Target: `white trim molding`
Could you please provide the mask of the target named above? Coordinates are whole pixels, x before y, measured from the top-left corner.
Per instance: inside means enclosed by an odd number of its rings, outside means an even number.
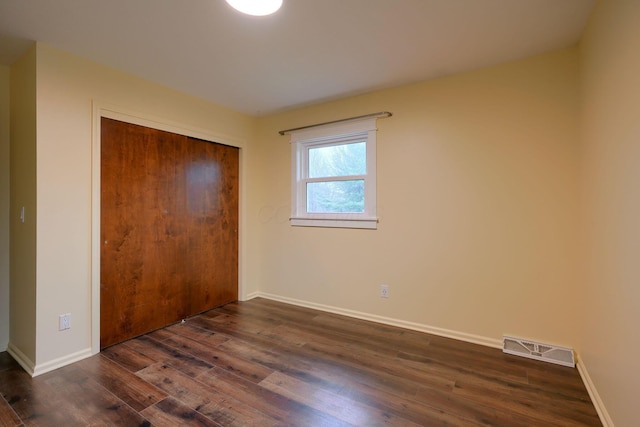
[[[244,295],[244,298],[238,300],[243,301],[248,301],[255,298],[260,296],[260,293],[256,291],[257,292],[254,292]]]
[[[49,361],[40,365],[36,364],[19,349],[10,343],[9,344],[7,351],[16,361],[32,378],[42,374],[49,372],[89,357],[93,355],[91,347],[83,350]]]
[[[89,357],[93,355],[91,347],[83,350],[55,359],[39,365],[37,363],[32,374],[33,377],[46,373],[65,366],[84,359]]]
[[[34,376],[35,367],[35,363],[27,356],[17,347],[10,342],[9,342],[8,346],[7,351],[14,359],[29,375]]]
[[[604,427],[614,427],[614,424],[591,378],[584,363],[578,355],[577,356],[576,367],[581,377],[594,406]]]

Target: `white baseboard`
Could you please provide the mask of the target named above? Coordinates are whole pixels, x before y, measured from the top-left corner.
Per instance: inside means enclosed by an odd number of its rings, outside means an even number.
[[[586,367],[578,355],[577,359],[576,366],[595,408],[604,427],[614,427],[613,421],[608,413],[600,396],[588,372]]]
[[[240,300],[242,301],[248,301],[255,298],[260,296],[260,293],[256,291],[245,295],[243,299]]]
[[[32,375],[34,377],[54,370],[89,357],[93,355],[91,347],[83,350],[58,358],[42,364],[37,364]]]
[[[407,329],[472,343],[494,348],[502,348],[502,341],[499,339],[495,339],[482,336],[455,331],[423,324],[396,319],[332,306],[304,301],[267,293],[260,292],[252,293],[252,298],[259,297],[290,304],[319,310],[383,324],[400,327]]]
[[[42,364],[37,365],[19,349],[10,343],[9,342],[8,352],[29,375],[33,377],[46,373],[86,358],[92,356],[92,353],[90,348],[79,351],[53,360]]]
[[[14,346],[10,341],[8,345],[7,351],[29,375],[33,376],[34,368],[35,365],[33,361],[23,353],[20,349]]]

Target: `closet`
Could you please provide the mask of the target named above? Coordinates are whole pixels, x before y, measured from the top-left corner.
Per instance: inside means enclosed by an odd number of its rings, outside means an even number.
[[[238,234],[239,152],[237,148],[106,118],[101,118],[100,283],[100,348],[105,347],[168,325],[238,298]]]

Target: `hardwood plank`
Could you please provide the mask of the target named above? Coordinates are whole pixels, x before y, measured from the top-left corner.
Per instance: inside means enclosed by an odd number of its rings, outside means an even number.
[[[379,425],[382,421],[386,425],[418,426],[419,425],[402,418],[342,396],[329,392],[279,372],[274,373],[259,384],[270,390],[289,398],[327,413],[339,419],[355,425]]]
[[[267,323],[310,323],[317,314],[302,310],[287,310],[286,307],[271,307],[260,305],[255,305],[248,306],[244,303],[236,303],[228,304],[210,311],[219,315],[225,314]],[[245,302],[250,304],[250,301]]]
[[[576,398],[584,402],[590,402],[590,398],[585,386],[580,377],[575,375],[575,369],[566,367],[559,367],[561,370],[543,371],[536,369],[527,368],[529,384],[534,387],[546,390],[551,390],[556,393]]]
[[[178,400],[191,409],[195,410],[221,425],[236,425],[240,426],[249,425],[275,425],[275,420],[245,404],[200,381],[193,379],[166,365],[157,364],[144,369],[138,373],[140,377],[161,388],[172,397]]]
[[[156,360],[152,359],[129,347],[127,343],[115,345],[101,351],[101,355],[119,364],[131,372],[136,372],[152,364],[156,363]]]
[[[425,334],[413,334],[399,328],[387,326],[378,330],[380,326],[371,322],[359,321],[346,327],[333,317],[338,315],[323,314],[314,317],[311,322],[301,323],[288,323],[269,331],[262,331],[261,335],[270,334],[274,339],[291,337],[300,340],[300,345],[311,340],[315,343],[327,338],[333,341],[338,341],[358,349],[365,349],[394,357],[401,351],[409,353],[423,354],[430,344],[431,338]]]
[[[63,372],[54,374],[48,373],[39,377],[64,397],[58,402],[59,406],[58,410],[65,413],[69,418],[72,414],[77,423],[65,421],[63,425],[126,425],[137,426],[148,425],[148,421],[137,412],[114,395],[110,393],[82,369],[78,363],[62,368]],[[64,389],[64,394],[59,392]]]
[[[497,377],[493,378],[488,378],[480,373],[460,375],[456,380],[456,387],[481,387],[501,394],[509,396],[514,399],[535,399],[536,402],[541,405],[562,406],[565,410],[584,411],[585,403],[583,399],[572,396],[562,394],[554,388],[544,389],[537,386],[529,385],[525,385]]]
[[[210,403],[199,409],[199,412],[215,422],[226,427],[262,426],[266,427],[279,425],[276,420],[244,404],[238,405],[236,400],[229,399],[220,402]]]
[[[227,305],[230,305],[237,304],[237,302],[231,302],[231,303],[203,312],[198,314],[197,316],[207,317],[209,318],[213,318],[223,314],[225,313],[219,311],[220,309],[224,309]]]
[[[340,389],[344,386],[344,370],[339,367],[328,368],[327,365],[318,365],[322,362],[306,359],[295,351],[291,352],[284,348],[272,347],[268,350],[264,350],[250,344],[236,340],[232,340],[221,345],[221,349],[227,350],[231,353],[243,358],[271,369],[270,373],[274,371],[278,371],[296,378],[302,379],[308,383],[317,385],[329,390],[336,391]]]
[[[250,406],[255,408],[286,425],[335,426],[350,425],[325,413],[274,392],[245,379],[236,376],[226,371],[217,368],[197,378],[202,382]]]
[[[9,403],[15,412],[22,421],[31,425],[42,426],[77,425],[81,425],[82,421],[74,412],[67,413],[66,403],[55,388],[51,387],[42,377],[32,379],[27,373],[20,369],[11,369],[2,373],[2,381],[0,381],[0,392],[5,400]]]
[[[186,426],[207,427],[221,427],[222,425],[215,422],[194,410],[189,408],[174,398],[168,397],[141,412],[151,422],[153,426],[162,427]]]
[[[511,412],[502,410],[497,406],[479,404],[472,400],[457,395],[453,393],[427,387],[422,387],[416,395],[415,400],[423,404],[470,420],[474,420],[482,424],[498,426],[520,427],[530,427],[539,424],[539,420],[520,414],[515,414]]]
[[[259,364],[254,363],[236,356],[218,348],[214,348],[207,346],[188,338],[181,337],[176,335],[172,338],[165,341],[167,345],[170,345],[177,349],[206,361],[209,366],[216,366],[232,373],[236,375],[257,383],[272,373],[273,370]]]
[[[260,351],[238,340],[234,340],[224,343],[220,348],[235,350],[235,354],[288,374],[288,375],[321,385],[328,389],[338,390],[344,386],[344,378],[359,374],[362,381],[371,383],[380,373],[379,369],[370,372],[364,373],[359,369],[362,365],[363,350],[354,348],[351,343],[345,344],[341,341],[328,339],[322,336],[307,333],[308,339],[304,341],[312,341],[316,344],[322,342],[331,352],[339,348],[350,354],[359,354],[350,363],[346,363],[338,357],[334,358],[320,357],[316,354],[303,350],[289,350],[285,348],[271,347],[271,352]],[[442,379],[432,375],[427,382],[451,388],[453,384],[453,377]],[[274,339],[279,340],[289,335],[295,339],[297,331],[287,332],[282,332],[284,327],[277,327],[274,331]],[[409,389],[414,395],[420,385],[416,382],[408,386],[406,382],[399,387],[405,394]],[[379,384],[384,383],[383,387],[393,384],[400,384],[396,377],[387,374],[384,381],[375,381]],[[303,342],[295,342],[296,346]],[[325,363],[329,360],[333,363]],[[389,363],[397,363],[396,360]],[[282,366],[285,362],[287,366]]]
[[[168,395],[177,399],[190,408],[196,410],[213,401],[217,401],[222,398],[209,387],[174,368],[166,364],[160,362],[139,371],[136,375],[153,385],[162,390]]]
[[[452,376],[446,377],[435,375],[421,381],[414,381],[383,372],[374,366],[368,366],[360,361],[359,357],[345,359],[342,355],[343,350],[360,356],[364,351],[338,339],[332,339],[327,336],[314,335],[297,329],[291,326],[283,326],[276,329],[273,339],[281,343],[277,346],[271,348],[271,352],[277,354],[278,359],[282,361],[287,360],[288,369],[281,371],[295,377],[319,383],[324,380],[340,389],[344,384],[345,379],[357,381],[377,387],[382,390],[405,396],[414,396],[420,386],[426,384],[450,390],[453,388],[454,381]],[[308,341],[323,346],[328,352],[319,354],[316,348],[304,347]],[[231,342],[224,346],[237,345]],[[297,373],[294,369],[299,369],[302,373]],[[267,362],[261,361],[269,366]]]
[[[228,341],[221,348],[235,349],[237,354],[250,359],[299,379],[322,386],[326,389],[337,391],[345,385],[345,378],[356,379],[366,384],[374,385],[390,392],[404,395],[414,396],[421,384],[429,384],[451,390],[453,386],[453,374],[445,378],[438,375],[431,375],[426,379],[419,381],[406,381],[398,376],[382,372],[376,365],[378,361],[370,365],[362,362],[365,352],[360,348],[355,348],[350,341],[346,343],[343,341],[301,331],[291,326],[275,328],[273,338],[279,341],[290,336],[295,346],[299,346],[308,341],[312,341],[314,345],[322,344],[328,353],[320,356],[314,351],[307,351],[307,348],[298,349],[271,347],[271,354],[263,352],[258,356],[256,350],[251,350],[250,346],[237,340]],[[295,340],[301,335],[307,338],[302,341]],[[346,353],[353,357],[345,359],[342,353]],[[388,363],[397,364],[398,360],[389,360]],[[369,365],[371,369],[362,369]],[[374,357],[381,356],[374,352]],[[285,331],[287,327],[292,331]]]
[[[392,414],[420,425],[464,425],[475,426],[483,424],[490,425],[500,425],[491,421],[496,421],[495,411],[489,410],[482,411],[477,408],[471,413],[463,411],[464,407],[459,405],[452,405],[448,407],[444,405],[434,405],[432,400],[427,403],[401,397],[391,393],[383,391],[371,386],[351,381],[348,386],[340,392],[340,395],[378,409],[388,414]],[[443,397],[451,393],[438,391]],[[513,427],[526,424],[513,424]]]
[[[319,341],[329,345],[337,341],[328,337],[311,333],[303,329],[285,323],[285,324],[275,327],[268,331],[262,332],[261,335],[267,337],[281,345],[291,345],[299,347],[311,341]]]
[[[295,323],[305,323],[310,321],[320,313],[323,312],[302,307],[263,298],[257,298],[244,302],[238,303],[230,308],[236,308],[243,311],[245,307],[251,313],[268,312]],[[295,316],[295,318],[289,318],[289,316]]]
[[[15,368],[19,366],[19,364],[10,356],[8,352],[0,352],[0,372]]]
[[[216,325],[224,326],[225,328],[235,330],[235,329],[253,333],[259,333],[266,329],[271,329],[284,323],[283,321],[272,317],[257,318],[249,316],[238,316],[234,314],[222,314],[215,317],[210,317],[206,319]]]
[[[558,407],[554,404],[549,405],[540,401],[537,393],[530,391],[523,393],[518,393],[497,383],[482,381],[473,381],[468,378],[456,382],[453,393],[478,403],[501,408],[538,420],[541,425],[566,425],[571,422],[583,425],[601,425],[596,413],[590,411],[582,406],[578,409],[562,406]]]
[[[245,324],[235,323],[237,324],[219,322],[215,322],[215,320],[204,316],[197,316],[188,320],[190,323],[195,326],[218,333],[223,334],[229,337],[254,342],[259,342],[266,347],[274,344],[269,338],[262,335],[268,329],[247,323]]]
[[[161,342],[173,335],[169,332],[168,332],[167,328],[162,328],[149,333],[145,335],[146,337],[151,338],[157,341]],[[182,323],[180,322],[181,323],[176,323],[178,324]]]
[[[451,354],[439,352],[435,354],[429,350],[424,356],[412,355],[401,353],[398,354],[398,360],[406,367],[428,372],[437,372],[442,375],[445,374],[451,378],[456,378],[462,374],[474,373],[485,378],[500,378],[515,383],[528,384],[528,378],[526,369],[504,367],[504,372],[500,370],[500,366],[490,362],[484,364],[482,360],[470,360],[466,357],[460,358],[455,354]]]
[[[6,400],[3,396],[0,396],[0,427],[13,427],[19,426],[23,423],[20,418]]]
[[[164,330],[169,333],[166,338],[171,338],[177,335],[182,337],[189,338],[211,348],[215,348],[232,338],[228,336],[208,329],[204,329],[198,326],[189,319],[185,322],[171,326]]]
[[[370,373],[379,372],[395,377],[415,382],[421,384],[429,384],[435,387],[449,387],[455,379],[454,373],[449,371],[436,369],[426,365],[422,367],[408,366],[399,359],[391,359],[375,353],[364,350],[357,352],[351,347],[329,347],[315,343],[306,343],[303,348],[319,355],[319,357],[333,359],[352,367],[359,367],[368,369]]]
[[[204,372],[211,369],[212,365],[198,358],[177,349],[171,346],[166,343],[157,341],[145,336],[126,342],[126,345],[136,351],[157,361],[165,363],[170,365],[193,377],[195,377]]]
[[[166,394],[150,384],[104,356],[100,355],[83,360],[77,364],[86,374],[91,376],[92,379],[137,411],[141,411],[147,407],[167,397]]]

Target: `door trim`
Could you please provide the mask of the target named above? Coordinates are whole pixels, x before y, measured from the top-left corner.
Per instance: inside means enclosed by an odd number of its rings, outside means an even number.
[[[246,218],[245,209],[245,179],[246,169],[243,164],[246,140],[197,128],[148,114],[135,111],[111,104],[93,100],[92,105],[92,142],[91,225],[91,353],[96,354],[100,352],[100,222],[101,158],[101,118],[103,117],[205,140],[239,148],[239,172],[238,265],[238,300],[246,300],[244,282],[245,250],[246,246],[244,228]]]

